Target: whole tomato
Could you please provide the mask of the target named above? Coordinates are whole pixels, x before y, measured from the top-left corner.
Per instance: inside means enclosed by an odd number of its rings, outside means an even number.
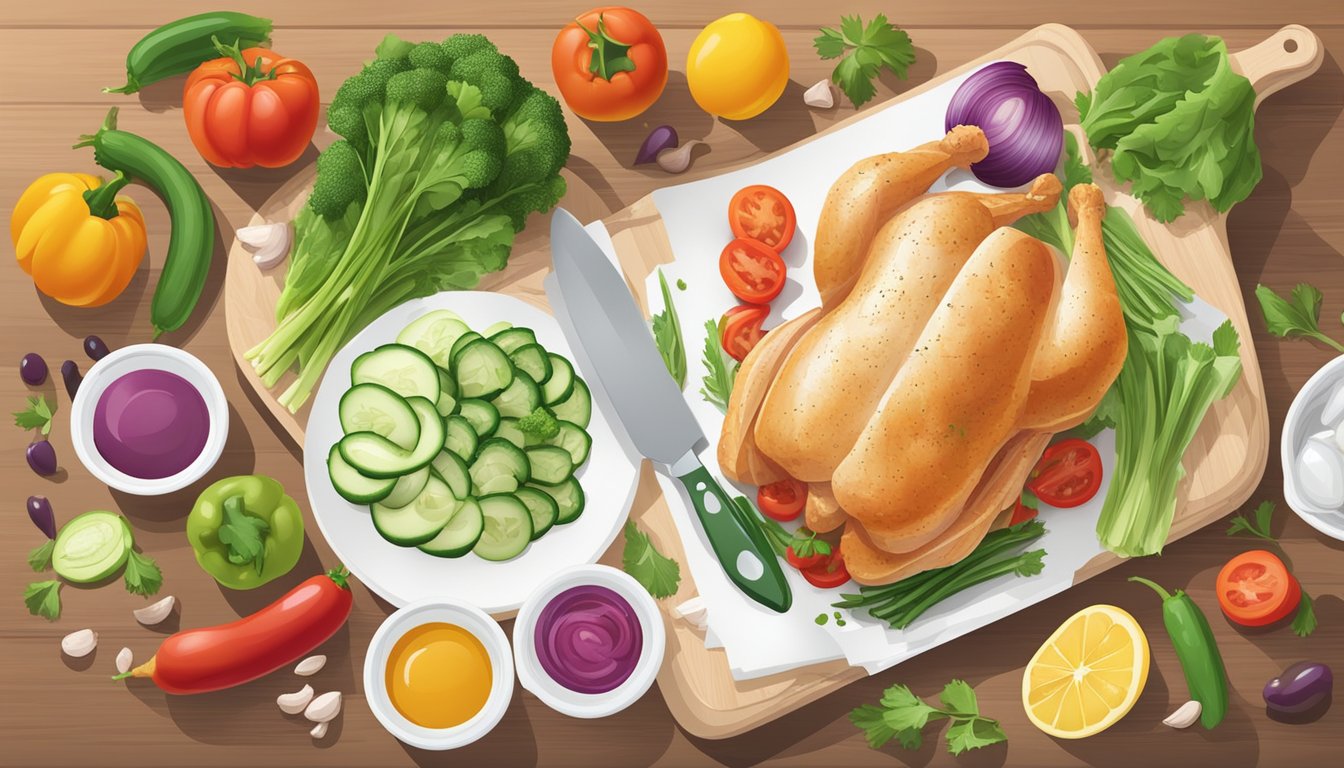
[[[552,51],[552,66],[554,78],[567,105],[579,116],[589,120],[606,122],[626,120],[642,113],[660,97],[668,78],[668,60],[662,37],[649,19],[634,10],[623,7],[604,7],[592,10],[565,26],[556,37]]]
[[[184,89],[183,110],[189,135],[196,148],[207,161],[216,166],[245,168],[259,166],[271,168],[289,165],[302,155],[314,134],[320,107],[318,87],[314,75],[301,61],[285,58],[265,48],[240,49],[215,41],[223,57],[202,63],[189,76]]]

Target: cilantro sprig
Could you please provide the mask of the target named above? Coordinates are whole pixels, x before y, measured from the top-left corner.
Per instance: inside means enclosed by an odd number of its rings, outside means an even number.
[[[31,396],[27,399],[27,407],[19,411],[14,412],[15,425],[23,429],[38,429],[44,437],[50,434],[53,417],[58,407],[53,403],[49,403],[44,396]]]
[[[640,530],[634,521],[627,521],[624,532],[625,541],[622,560],[623,569],[644,587],[654,598],[661,599],[673,595],[677,590],[680,580],[680,568],[677,561],[661,554],[654,546],[648,534]]]
[[[725,352],[722,347],[720,326],[718,320],[712,318],[706,322],[706,336],[702,359],[707,372],[703,379],[701,393],[705,400],[714,405],[721,411],[726,412],[738,369],[738,363]]]
[[[814,39],[814,46],[821,59],[840,59],[832,73],[831,78],[855,106],[859,107],[873,98],[876,92],[873,81],[884,67],[905,80],[909,66],[915,61],[915,51],[908,33],[889,23],[885,15],[877,14],[866,26],[859,16],[843,17],[838,29],[829,27],[822,28],[819,36]]]
[[[895,737],[904,749],[917,750],[922,746],[922,731],[930,723],[946,719],[952,722],[945,735],[948,751],[954,755],[1006,741],[1006,736],[998,721],[980,715],[976,694],[967,682],[955,679],[944,686],[939,698],[941,707],[932,706],[921,699],[906,686],[898,684],[886,689],[878,705],[862,705],[850,713],[851,722],[864,731],[869,747],[879,749]]]
[[[1308,338],[1316,340],[1340,352],[1344,352],[1344,346],[1320,330],[1319,321],[1323,295],[1318,289],[1306,282],[1294,286],[1289,299],[1285,299],[1263,284],[1258,285],[1255,292],[1266,326],[1270,333],[1283,338]]]
[[[1238,515],[1231,520],[1227,533],[1228,536],[1247,535],[1261,539],[1273,545],[1291,573],[1291,560],[1278,539],[1272,532],[1272,520],[1277,506],[1271,501],[1264,501],[1259,504],[1251,515]],[[1313,633],[1318,625],[1312,598],[1303,587],[1298,608],[1291,625],[1291,630],[1300,637],[1306,637]]]
[[[30,613],[53,621],[60,617],[61,611],[60,591],[63,585],[60,580],[47,580],[29,584],[24,593],[24,601]]]
[[[664,308],[662,312],[653,314],[651,318],[652,330],[656,345],[668,371],[679,387],[684,387],[687,374],[687,360],[679,320],[667,282],[661,268],[658,273]]]

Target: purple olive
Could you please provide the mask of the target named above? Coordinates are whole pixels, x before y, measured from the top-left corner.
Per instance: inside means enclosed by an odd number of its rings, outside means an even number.
[[[57,531],[53,509],[47,498],[43,496],[29,496],[27,502],[27,510],[31,520],[49,539],[56,539]]]
[[[46,440],[40,440],[29,445],[26,450],[26,459],[33,471],[42,476],[49,476],[55,474],[58,468],[56,454],[50,442]]]
[[[1333,679],[1331,669],[1327,665],[1318,662],[1302,661],[1292,665],[1267,683],[1263,691],[1263,697],[1269,709],[1276,712],[1287,714],[1301,713],[1310,710],[1331,695]]]
[[[29,385],[36,386],[44,383],[48,375],[48,367],[44,359],[36,353],[28,353],[20,361],[20,374],[23,381]]]
[[[78,365],[72,360],[65,360],[62,365],[61,371],[64,384],[69,397],[73,400],[76,395],[83,378],[80,372]]]
[[[108,347],[101,338],[95,335],[89,335],[84,340],[83,346],[85,352],[89,358],[96,362],[111,353]]]
[[[679,140],[677,132],[673,127],[666,125],[660,125],[652,130],[642,143],[637,153],[634,165],[653,163],[661,151],[679,146]]]

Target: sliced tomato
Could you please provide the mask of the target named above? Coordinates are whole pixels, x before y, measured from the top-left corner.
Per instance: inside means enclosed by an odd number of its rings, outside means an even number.
[[[836,544],[831,555],[822,562],[802,571],[802,575],[810,584],[821,589],[832,589],[840,587],[850,580],[850,576],[845,566],[843,555],[838,545]]]
[[[796,519],[802,512],[806,503],[807,485],[791,478],[758,487],[757,504],[762,513],[769,518],[782,522],[788,522]]]
[[[765,333],[762,327],[769,314],[769,306],[745,304],[731,308],[720,320],[720,339],[723,349],[732,357],[741,362],[763,337]]]
[[[1014,507],[1008,525],[1013,526],[1032,519],[1037,516],[1038,510],[1023,503],[1020,496]]]
[[[807,555],[799,555],[791,544],[786,550],[786,560],[788,564],[800,571],[804,571],[824,562],[828,556],[815,551]]]
[[[1098,492],[1102,476],[1102,463],[1095,447],[1083,440],[1071,438],[1052,445],[1046,450],[1028,477],[1027,487],[1043,502],[1056,508],[1067,508],[1079,506],[1090,500]]]
[[[1265,550],[1252,550],[1233,557],[1222,569],[1217,577],[1216,588],[1220,606],[1226,616],[1235,623],[1245,626],[1264,626],[1277,622],[1296,610],[1301,599],[1300,585],[1277,555]]]
[[[778,252],[784,250],[790,242],[796,229],[796,216],[792,204],[784,194],[775,188],[764,185],[753,185],[743,188],[734,195],[729,204],[729,219],[732,232],[737,238],[750,238],[761,242]]]
[[[763,243],[754,239],[738,237],[728,243],[721,253],[719,266],[722,278],[733,294],[743,301],[758,304],[766,304],[779,295],[785,285],[786,267],[779,254]]]

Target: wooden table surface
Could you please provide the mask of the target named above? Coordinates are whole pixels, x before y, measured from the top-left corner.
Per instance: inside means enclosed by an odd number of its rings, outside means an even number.
[[[1303,585],[1314,595],[1321,628],[1304,640],[1285,629],[1257,634],[1238,632],[1218,615],[1211,582],[1224,561],[1250,543],[1227,538],[1220,523],[1170,546],[1163,556],[1117,568],[1055,598],[734,739],[705,742],[680,730],[655,690],[626,712],[602,721],[568,720],[519,689],[501,726],[472,748],[441,755],[403,747],[377,725],[359,693],[364,647],[390,608],[357,584],[351,622],[325,648],[329,664],[312,684],[347,693],[345,708],[329,737],[314,745],[302,720],[278,713],[274,696],[301,686],[284,672],[232,691],[197,697],[167,697],[150,686],[109,683],[116,651],[126,645],[143,661],[169,630],[218,623],[251,612],[334,560],[308,515],[310,537],[300,564],[289,576],[253,592],[224,591],[198,569],[183,534],[184,517],[203,484],[153,500],[111,492],[82,469],[69,446],[66,393],[50,381],[42,390],[60,404],[52,439],[63,470],[50,480],[32,475],[21,456],[29,435],[12,426],[0,430],[0,480],[9,510],[0,520],[0,674],[0,764],[17,766],[284,765],[823,765],[1308,764],[1344,747],[1344,706],[1309,725],[1284,725],[1266,718],[1259,691],[1266,680],[1294,661],[1312,658],[1344,669],[1344,545],[1315,533],[1282,506],[1278,430],[1295,391],[1335,353],[1319,345],[1270,337],[1251,307],[1273,428],[1269,468],[1246,509],[1265,498],[1281,503],[1277,528]],[[802,107],[801,91],[830,72],[809,44],[818,26],[837,22],[840,14],[886,12],[911,34],[919,53],[908,82],[883,76],[878,101],[969,60],[1042,22],[1057,21],[1080,29],[1108,64],[1169,34],[1198,31],[1223,35],[1233,50],[1256,43],[1287,22],[1306,24],[1322,38],[1328,53],[1317,75],[1267,100],[1256,118],[1265,179],[1229,217],[1229,240],[1247,302],[1258,282],[1283,290],[1307,280],[1325,292],[1322,328],[1344,338],[1336,319],[1344,307],[1344,198],[1338,172],[1344,165],[1344,12],[1336,0],[1081,3],[1062,0],[898,4],[853,0],[829,6],[804,0],[681,1],[643,4],[664,35],[675,71],[701,25],[729,10],[751,11],[781,27],[793,60],[792,82],[780,103],[756,121],[728,125],[697,110],[678,71],[652,111],[625,125],[595,125],[569,117],[574,146],[565,205],[586,220],[618,210],[668,180],[660,171],[631,168],[633,152],[650,127],[664,122],[711,145],[687,177],[705,176],[788,145],[851,113],[849,106],[821,113]],[[0,19],[0,208],[7,216],[22,189],[42,172],[96,171],[90,151],[68,149],[79,134],[93,132],[110,106],[122,106],[121,125],[164,146],[193,171],[215,204],[221,230],[238,227],[294,170],[224,170],[208,166],[190,146],[180,117],[180,78],[127,97],[103,95],[98,88],[121,83],[123,53],[146,31],[201,4],[123,0],[113,3],[49,1],[8,4]],[[555,0],[494,0],[488,3],[420,3],[299,0],[283,3],[234,2],[233,7],[276,17],[275,48],[312,66],[327,99],[389,30],[411,39],[440,39],[461,30],[486,32],[542,88],[552,88],[547,55],[556,30],[583,7]],[[1140,618],[1152,643],[1153,665],[1145,694],[1128,717],[1104,734],[1081,742],[1053,741],[1027,723],[1018,700],[1022,666],[1049,632],[1074,611],[1097,602],[1117,603]],[[132,521],[140,547],[158,560],[166,576],[161,594],[179,596],[181,610],[156,631],[137,626],[129,613],[144,602],[114,586],[63,589],[64,615],[54,624],[28,615],[18,596],[33,579],[24,555],[42,540],[21,510],[29,494],[48,495],[61,522],[92,508],[118,509]],[[136,187],[150,230],[150,261],[121,299],[102,309],[74,310],[42,298],[16,265],[0,269],[4,361],[36,350],[56,370],[67,357],[87,367],[80,339],[95,332],[114,347],[150,340],[148,307],[168,233],[166,215],[151,193]],[[1010,742],[952,759],[931,731],[920,751],[870,750],[845,715],[898,681],[929,697],[955,676],[975,684],[983,713],[1001,720]],[[162,339],[191,351],[215,370],[231,403],[231,430],[224,456],[211,477],[258,472],[274,475],[305,505],[300,455],[262,416],[230,360],[220,300],[225,233],[202,304],[187,327]],[[1184,683],[1152,594],[1124,582],[1135,573],[1190,592],[1210,616],[1233,684],[1231,712],[1217,731],[1172,732],[1159,721],[1185,699]],[[97,654],[76,662],[61,657],[59,637],[85,626],[101,633]],[[0,379],[0,405],[16,411],[30,391],[12,370]],[[538,219],[528,241],[546,229]]]

